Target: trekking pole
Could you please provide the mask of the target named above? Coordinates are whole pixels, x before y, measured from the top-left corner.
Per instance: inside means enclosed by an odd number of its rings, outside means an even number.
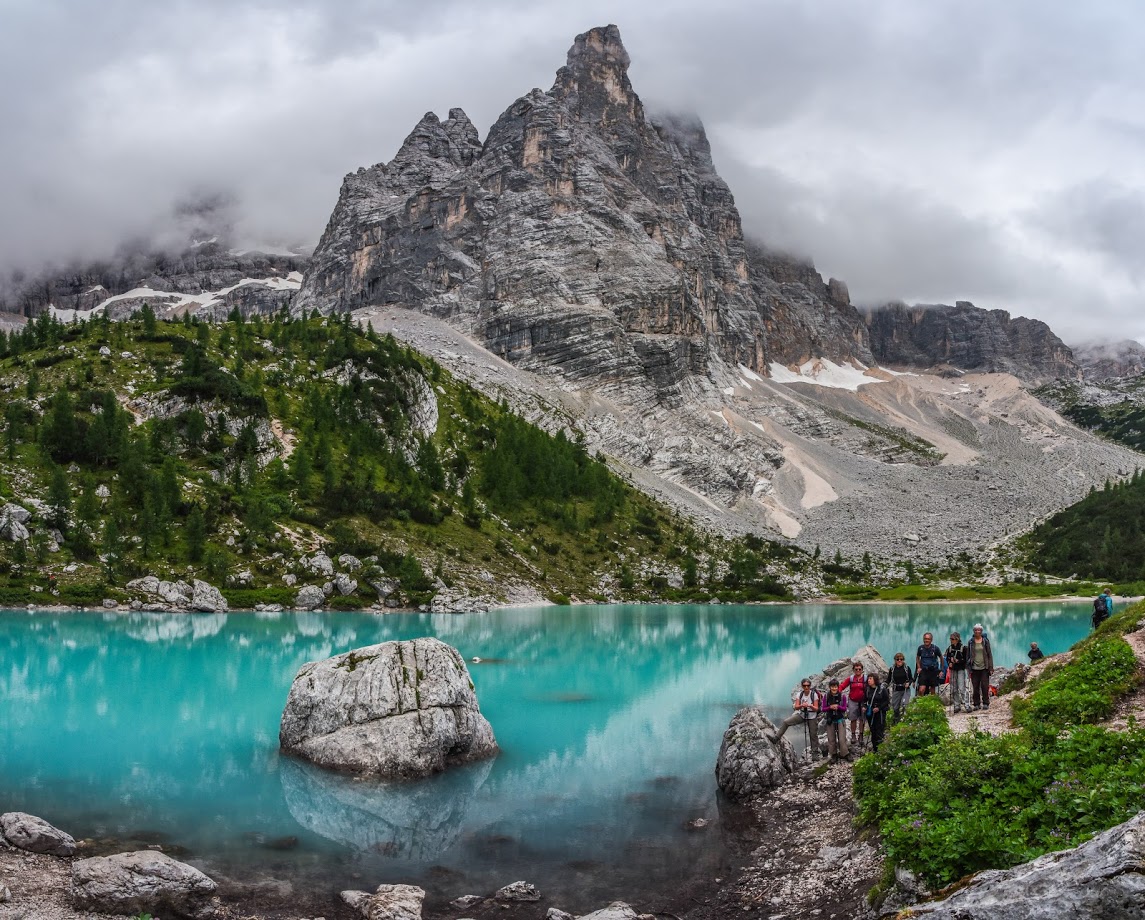
[[[809,721],[804,715],[803,720],[805,735],[806,748],[810,757],[811,750]]]

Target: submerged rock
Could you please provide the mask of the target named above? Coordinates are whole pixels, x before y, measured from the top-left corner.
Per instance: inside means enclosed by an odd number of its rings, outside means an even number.
[[[494,895],[495,899],[502,902],[534,902],[541,900],[541,894],[534,884],[524,881],[516,881],[499,889]]]
[[[1121,920],[1142,920],[1145,916],[1145,811],[1130,820],[1100,834],[1075,848],[1048,854],[1012,869],[981,872],[966,886],[941,901],[921,904],[912,908],[912,916],[942,920],[1049,920],[1072,918],[1117,918]]]
[[[796,758],[792,745],[784,738],[774,741],[777,731],[760,707],[746,707],[736,714],[724,734],[715,769],[718,787],[732,799],[751,799],[764,794],[782,783],[795,770]]]
[[[281,749],[326,768],[395,779],[426,777],[452,766],[490,757],[498,750],[491,726],[481,714],[465,663],[457,650],[432,637],[377,644],[302,666],[292,685],[280,724]]]
[[[200,871],[156,851],[145,850],[136,852],[78,860],[72,865],[72,893],[75,904],[80,908],[104,913],[131,914],[162,911],[164,917],[171,915],[199,920],[204,920],[215,915],[212,899],[217,885]]]
[[[40,818],[23,812],[10,812],[0,815],[0,836],[14,847],[31,852],[65,857],[74,855],[76,851],[76,843],[74,838]]]
[[[383,884],[378,887],[374,893],[350,890],[341,892],[341,898],[347,905],[361,913],[368,920],[422,920],[422,904],[426,895],[424,890],[416,886]]]

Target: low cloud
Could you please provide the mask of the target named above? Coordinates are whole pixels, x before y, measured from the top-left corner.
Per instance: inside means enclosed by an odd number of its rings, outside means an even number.
[[[1145,336],[1140,314],[1145,226],[1145,24],[1132,4],[1103,0],[1090,3],[872,0],[773,0],[752,4],[722,0],[576,4],[530,0],[389,2],[297,0],[84,3],[79,0],[10,0],[0,7],[0,201],[0,272],[73,257],[109,255],[123,240],[161,233],[178,203],[203,194],[226,194],[240,242],[284,245],[318,239],[344,173],[390,157],[422,113],[461,105],[483,130],[514,100],[534,86],[548,87],[575,33],[617,20],[634,62],[630,76],[651,110],[694,111],[709,127],[718,166],[733,188],[747,228],[774,246],[811,255],[824,272],[846,279],[856,299],[946,301],[959,298],[1037,316],[1068,333],[1095,329]]]

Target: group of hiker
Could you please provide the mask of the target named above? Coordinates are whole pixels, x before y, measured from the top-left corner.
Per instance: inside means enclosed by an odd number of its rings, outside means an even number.
[[[850,675],[842,679],[831,678],[825,692],[813,686],[811,679],[805,678],[793,700],[793,712],[780,725],[776,740],[793,726],[804,724],[812,760],[820,757],[820,724],[825,728],[827,752],[830,759],[835,760],[849,756],[851,748],[864,745],[867,728],[874,750],[883,742],[889,717],[897,722],[902,716],[914,688],[919,696],[935,694],[949,674],[951,704],[955,712],[985,710],[990,706],[989,677],[995,666],[989,639],[982,624],[975,624],[970,639],[964,643],[959,632],[951,632],[949,645],[944,651],[933,642],[933,633],[925,632],[917,649],[913,669],[902,652],[897,652],[886,673],[867,672],[862,661],[853,661]]]
[[[793,699],[793,713],[781,722],[776,739],[781,738],[787,729],[800,724],[804,726],[812,759],[820,758],[820,724],[825,728],[828,755],[831,761],[849,756],[850,748],[865,745],[865,734],[868,727],[872,746],[876,751],[885,737],[888,717],[897,722],[902,716],[915,688],[918,696],[937,694],[940,684],[950,683],[950,704],[954,713],[987,710],[990,705],[990,676],[994,669],[994,659],[988,635],[982,624],[974,624],[969,641],[963,642],[960,632],[952,631],[945,651],[934,644],[932,632],[925,633],[917,649],[913,671],[903,652],[897,652],[886,674],[866,672],[863,662],[853,661],[851,674],[842,680],[831,678],[825,691],[813,686],[811,679],[805,678]],[[1092,621],[1095,628],[1112,614],[1112,592],[1108,588],[1095,600]],[[1031,664],[1045,657],[1036,642],[1031,642],[1027,655]]]

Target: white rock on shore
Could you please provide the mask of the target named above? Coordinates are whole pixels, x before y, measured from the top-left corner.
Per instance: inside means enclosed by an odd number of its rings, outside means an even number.
[[[968,884],[941,901],[918,904],[911,908],[911,916],[933,920],[1020,920],[1062,918],[1117,918],[1121,920],[1145,920],[1145,811],[1074,848],[1044,855],[1032,861],[1007,870],[993,870],[980,873]]]

